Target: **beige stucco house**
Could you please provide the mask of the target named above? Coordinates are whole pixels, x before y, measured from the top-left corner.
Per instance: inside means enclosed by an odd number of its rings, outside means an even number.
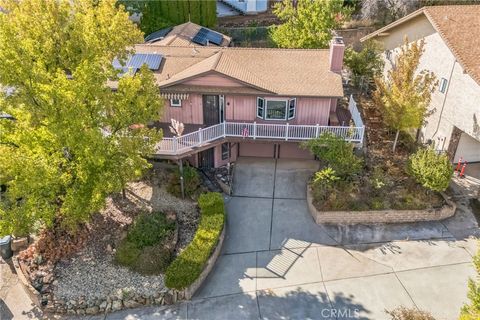
[[[461,157],[469,162],[480,162],[480,5],[453,5],[424,7],[366,36],[362,40],[374,39],[382,43],[385,50],[383,55],[386,62],[386,68],[391,68],[395,53],[402,44],[405,36],[411,41],[425,40],[425,51],[422,57],[419,70],[425,69],[433,72],[438,80],[438,85],[433,92],[430,108],[433,112],[422,129],[420,138],[423,143],[434,143],[436,150],[447,151],[453,161],[457,161]]]

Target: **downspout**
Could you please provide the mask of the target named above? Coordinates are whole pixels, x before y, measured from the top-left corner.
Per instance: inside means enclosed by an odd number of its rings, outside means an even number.
[[[435,131],[432,136],[432,141],[438,132],[444,109],[448,95],[449,89],[451,85],[451,80],[455,66],[457,62],[457,60],[455,59],[450,73],[449,77],[445,94],[445,97],[443,101],[441,110],[437,124],[436,130]]]

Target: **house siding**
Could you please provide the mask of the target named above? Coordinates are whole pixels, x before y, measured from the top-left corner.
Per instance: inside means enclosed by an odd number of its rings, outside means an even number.
[[[403,38],[406,34],[409,40],[418,40],[423,38],[425,42],[424,52],[420,61],[418,71],[428,70],[434,73],[440,85],[441,77],[448,80],[447,92],[443,93],[439,91],[439,85],[435,88],[431,98],[429,109],[432,113],[426,120],[425,124],[421,130],[421,141],[425,143],[430,140],[435,144],[435,148],[440,151],[448,150],[451,134],[455,126],[480,143],[480,85],[465,72],[449,48],[427,19],[422,15],[403,25],[390,30],[388,36],[378,38],[383,44],[385,49],[393,50],[390,60],[384,55],[386,62],[385,73],[391,68],[391,64],[399,47],[403,42]]]
[[[183,123],[194,124],[203,124],[202,95],[198,94],[190,94],[187,100],[182,100],[182,107],[170,107],[170,100],[165,100],[163,116],[161,118],[161,122],[169,122],[173,119],[177,120]]]

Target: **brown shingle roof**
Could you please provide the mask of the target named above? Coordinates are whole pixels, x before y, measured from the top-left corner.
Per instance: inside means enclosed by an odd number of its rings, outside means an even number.
[[[479,85],[480,83],[480,38],[474,33],[480,30],[480,5],[449,5],[445,6],[432,6],[424,7],[372,33],[361,39],[363,41],[367,40],[408,21],[413,18],[421,14],[425,15],[435,29],[440,35],[464,69]]]
[[[228,47],[177,47],[150,44],[146,45],[138,45],[134,48],[140,53],[154,52],[163,54],[165,58],[159,71],[154,73],[160,87],[167,88],[180,83],[185,80],[210,72],[214,72],[236,80],[256,90],[261,90],[279,95],[343,97],[343,89],[340,75],[330,71],[329,50],[297,49],[238,48]]]

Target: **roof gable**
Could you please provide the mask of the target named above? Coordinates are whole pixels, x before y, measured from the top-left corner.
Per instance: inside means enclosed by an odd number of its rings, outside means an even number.
[[[478,57],[480,57],[480,38],[472,34],[475,30],[480,30],[480,5],[448,5],[446,6],[434,6],[424,7],[382,28],[362,38],[361,41],[365,41],[372,38],[379,36],[394,28],[405,23],[409,23],[412,19],[420,15],[424,15],[432,25],[452,52],[465,71],[480,85],[480,63]]]

